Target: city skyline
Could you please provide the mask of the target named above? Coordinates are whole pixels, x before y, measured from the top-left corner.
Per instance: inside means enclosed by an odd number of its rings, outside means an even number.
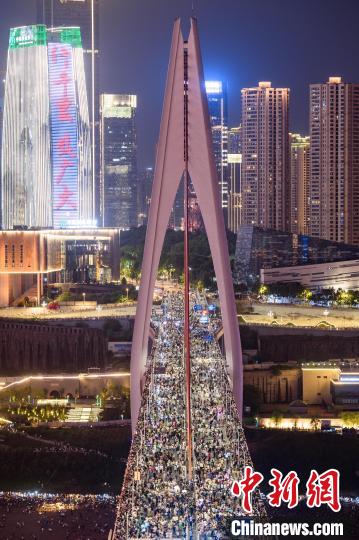
[[[240,92],[242,87],[251,87],[260,80],[271,80],[273,86],[290,87],[291,93],[290,131],[309,134],[309,84],[323,83],[331,76],[342,76],[346,82],[359,82],[359,70],[353,62],[350,52],[359,46],[359,39],[355,26],[355,13],[359,11],[359,4],[352,0],[339,3],[333,0],[317,2],[313,5],[307,0],[301,3],[300,11],[295,9],[282,0],[277,0],[269,6],[259,1],[253,2],[243,1],[234,3],[227,0],[221,3],[221,20],[218,19],[218,4],[213,1],[205,2],[198,0],[194,3],[195,13],[201,24],[201,33],[206,79],[225,80],[228,88],[228,100],[229,126],[238,125],[240,118]],[[132,93],[138,95],[138,108],[139,167],[153,166],[161,108],[162,92],[165,76],[165,50],[170,38],[169,28],[176,15],[187,16],[191,14],[191,1],[187,6],[176,0],[169,5],[162,0],[156,0],[147,6],[138,0],[132,1],[103,0],[100,17],[101,79],[101,91],[107,93]],[[2,71],[6,64],[6,36],[10,27],[36,22],[36,0],[16,0],[3,7],[0,25],[0,64]],[[317,26],[318,17],[325,18],[325,24]],[[333,35],[340,39],[341,47],[337,47]],[[122,69],[110,69],[114,62]],[[148,55],[144,58],[142,50],[148,50]],[[310,7],[311,18],[306,17]],[[221,40],[212,38],[220,34]],[[156,79],[151,75],[155,69]]]
[[[296,535],[356,538],[359,518],[358,474],[359,390],[359,77],[354,59],[359,40],[354,23],[359,12],[352,0],[303,0],[300,4],[283,0],[150,0],[11,0],[0,23],[0,72],[6,56],[0,100],[1,137],[0,342],[0,527],[4,538],[69,538],[98,540],[187,539]],[[9,35],[8,52],[3,54],[1,38]]]

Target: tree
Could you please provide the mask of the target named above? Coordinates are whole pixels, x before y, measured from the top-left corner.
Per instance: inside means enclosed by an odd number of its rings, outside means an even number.
[[[259,287],[258,292],[259,295],[264,296],[268,295],[269,291],[269,288],[265,284],[261,284]]]
[[[306,303],[308,303],[312,298],[313,294],[309,289],[305,289],[300,293],[299,297]]]
[[[321,422],[319,417],[317,416],[313,416],[310,421],[311,426],[314,430],[318,430],[320,428]]]
[[[336,297],[336,301],[338,305],[345,305],[350,306],[354,304],[355,296],[353,291],[347,290],[349,291],[343,291],[345,290],[338,289]]]
[[[278,428],[281,421],[283,417],[283,413],[281,411],[277,410],[273,410],[271,419],[274,423],[276,428]]]
[[[74,300],[74,295],[69,291],[64,291],[57,297],[57,301],[64,302],[66,302]]]
[[[345,411],[347,412],[342,412],[340,416],[343,421],[343,422],[347,427],[358,428],[359,426],[359,412],[353,411]]]

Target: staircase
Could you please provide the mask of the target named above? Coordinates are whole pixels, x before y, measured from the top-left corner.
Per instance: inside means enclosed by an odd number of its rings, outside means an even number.
[[[99,414],[102,410],[101,408],[94,406],[87,406],[83,407],[76,407],[70,409],[64,423],[84,423],[97,422]]]

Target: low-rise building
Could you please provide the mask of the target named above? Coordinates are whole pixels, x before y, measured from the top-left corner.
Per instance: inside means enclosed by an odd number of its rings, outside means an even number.
[[[350,289],[359,289],[359,259],[350,260],[291,266],[276,268],[271,268],[261,269],[261,276],[260,280],[262,284],[285,283],[298,283],[311,289],[327,289],[332,288],[336,290],[341,289],[347,290]]]
[[[332,403],[331,386],[331,381],[339,381],[341,372],[340,367],[327,365],[323,364],[322,366],[302,366],[303,394],[303,400],[310,405],[328,405]]]
[[[261,279],[266,283],[283,280],[300,281],[302,274],[310,276],[312,266],[318,268],[313,270],[313,279],[318,271],[317,277],[325,276],[323,283],[328,282],[328,286],[343,286],[335,284],[358,276],[352,275],[355,271],[353,261],[359,261],[359,247],[343,243],[312,237],[305,234],[297,234],[249,225],[241,225],[238,229],[235,258],[236,282],[251,285],[257,283]],[[327,272],[332,267],[332,278],[329,282],[327,278]],[[319,278],[316,285],[321,286]],[[270,277],[274,281],[269,281]]]
[[[35,296],[39,305],[48,283],[83,282],[119,280],[120,276],[120,233],[118,229],[92,228],[84,228],[80,230],[60,229],[36,230],[32,229],[6,230],[0,232],[0,307],[9,306],[22,295]]]

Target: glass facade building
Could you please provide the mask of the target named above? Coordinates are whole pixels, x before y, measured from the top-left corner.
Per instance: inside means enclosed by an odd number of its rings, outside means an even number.
[[[307,265],[339,261],[349,261],[359,258],[359,248],[355,246],[308,236],[252,226],[242,225],[237,234],[237,239],[235,259],[235,279],[237,283],[244,283],[251,285],[259,282],[261,269],[277,268],[294,266]]]
[[[218,174],[222,208],[227,212],[228,206],[228,194],[229,190],[228,183],[228,118],[227,91],[224,82],[220,81],[205,81],[205,85],[207,97],[210,119],[212,130],[212,137],[215,162]]]
[[[81,34],[79,28],[47,28],[43,24],[11,29],[9,45],[5,89],[2,147],[2,204],[3,228],[10,229],[17,227],[49,227],[62,228],[78,226],[91,221],[93,217],[92,193],[91,146],[87,97],[84,70]]]
[[[136,118],[137,99],[136,95],[101,94],[101,127],[100,131],[101,139],[101,203],[103,226],[116,227],[126,229],[138,226],[138,194],[137,161]]]
[[[99,215],[100,163],[99,128],[100,86],[99,81],[100,53],[99,40],[100,36],[99,17],[99,0],[37,0],[37,23],[44,24],[48,27],[70,27],[75,26],[80,28],[83,46],[86,83],[87,93],[89,102],[90,120],[92,137],[93,165],[93,170],[94,174],[93,181],[96,196],[94,202],[96,215]]]

